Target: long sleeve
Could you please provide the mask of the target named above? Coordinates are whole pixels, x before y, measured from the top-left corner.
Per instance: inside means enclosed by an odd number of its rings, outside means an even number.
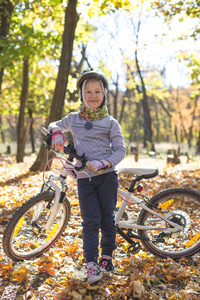
[[[111,123],[110,130],[110,140],[112,145],[112,149],[113,153],[106,159],[109,160],[111,162],[113,167],[117,165],[119,162],[123,160],[126,154],[126,150],[123,137],[121,131],[121,129],[119,123],[115,120],[113,119]]]

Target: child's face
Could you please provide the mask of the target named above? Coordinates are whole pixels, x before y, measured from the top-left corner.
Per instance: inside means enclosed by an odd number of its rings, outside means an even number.
[[[100,106],[102,102],[104,97],[104,93],[103,92],[102,87],[99,81],[94,79],[95,80],[91,79],[87,81],[85,87],[85,100],[87,104],[88,104],[90,108],[95,110],[96,109]]]

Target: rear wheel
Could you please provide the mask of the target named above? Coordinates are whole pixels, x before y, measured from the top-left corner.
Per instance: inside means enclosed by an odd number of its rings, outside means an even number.
[[[138,219],[138,225],[152,226],[157,228],[148,230],[138,230],[138,234],[148,239],[145,240],[141,240],[145,247],[152,253],[161,257],[179,258],[193,255],[200,250],[200,193],[187,188],[170,188],[172,189],[167,189],[156,194],[149,200],[149,203],[161,208],[161,211],[154,210],[171,221],[180,225],[184,228],[180,231],[172,232],[167,231],[172,225],[149,212],[144,209],[140,212]],[[158,228],[164,229],[162,231]]]
[[[4,251],[8,257],[16,261],[23,260],[27,260],[39,256],[50,248],[58,239],[64,230],[68,222],[70,215],[70,205],[68,199],[65,197],[63,202],[49,231],[45,231],[45,226],[48,220],[51,213],[51,208],[54,203],[55,198],[54,193],[44,192],[37,195],[30,199],[25,203],[14,213],[7,226],[4,232],[3,241],[3,245]]]

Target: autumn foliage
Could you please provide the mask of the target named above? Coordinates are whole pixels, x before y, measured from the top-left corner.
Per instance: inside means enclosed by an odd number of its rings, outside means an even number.
[[[117,249],[114,254],[114,263],[115,269],[112,275],[104,276],[103,280],[93,287],[86,282],[86,275],[84,271],[85,262],[83,258],[81,232],[81,219],[79,210],[76,186],[73,182],[69,181],[68,197],[70,201],[72,215],[68,226],[56,245],[39,258],[17,263],[7,258],[0,243],[0,299],[15,299],[19,300],[26,299],[73,299],[77,300],[82,299],[86,300],[99,299],[139,299],[146,300],[153,299],[158,300],[167,299],[174,300],[179,299],[188,300],[193,299],[197,300],[200,296],[200,277],[199,268],[200,258],[199,254],[189,258],[176,261],[158,258],[143,250],[134,255],[128,253],[128,244],[117,234]],[[0,235],[2,236],[7,222],[16,208],[33,195],[39,192],[42,184],[42,172],[30,172],[29,168],[35,157],[26,157],[24,163],[16,164],[12,157],[3,157],[0,162],[0,187],[1,191],[0,202]],[[122,163],[126,166],[135,166],[158,165],[160,170],[159,174],[156,178],[144,181],[145,193],[150,196],[164,188],[179,186],[189,187],[200,191],[200,170],[197,161],[183,162],[177,166],[167,165],[166,160],[156,159],[140,159],[136,164],[131,155]],[[125,187],[130,178],[122,176],[119,184]]]

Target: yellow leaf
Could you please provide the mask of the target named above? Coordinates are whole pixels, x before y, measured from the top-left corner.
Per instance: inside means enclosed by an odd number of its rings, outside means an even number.
[[[50,285],[54,287],[59,285],[59,284],[54,278],[48,277],[50,278],[47,278],[45,282]]]
[[[171,295],[173,296],[170,296],[169,300],[177,300],[178,298],[177,299],[175,295]]]
[[[27,275],[28,275],[29,271],[24,264],[23,266],[22,264],[21,268],[20,268],[13,272],[12,277],[11,275],[11,280],[12,282],[16,282],[20,283],[21,282],[25,279],[26,279]]]
[[[147,258],[149,258],[149,254],[147,252],[144,252],[140,253],[135,254],[140,257]]]
[[[192,273],[194,274],[192,275],[196,275],[198,273],[197,269],[194,269]]]

